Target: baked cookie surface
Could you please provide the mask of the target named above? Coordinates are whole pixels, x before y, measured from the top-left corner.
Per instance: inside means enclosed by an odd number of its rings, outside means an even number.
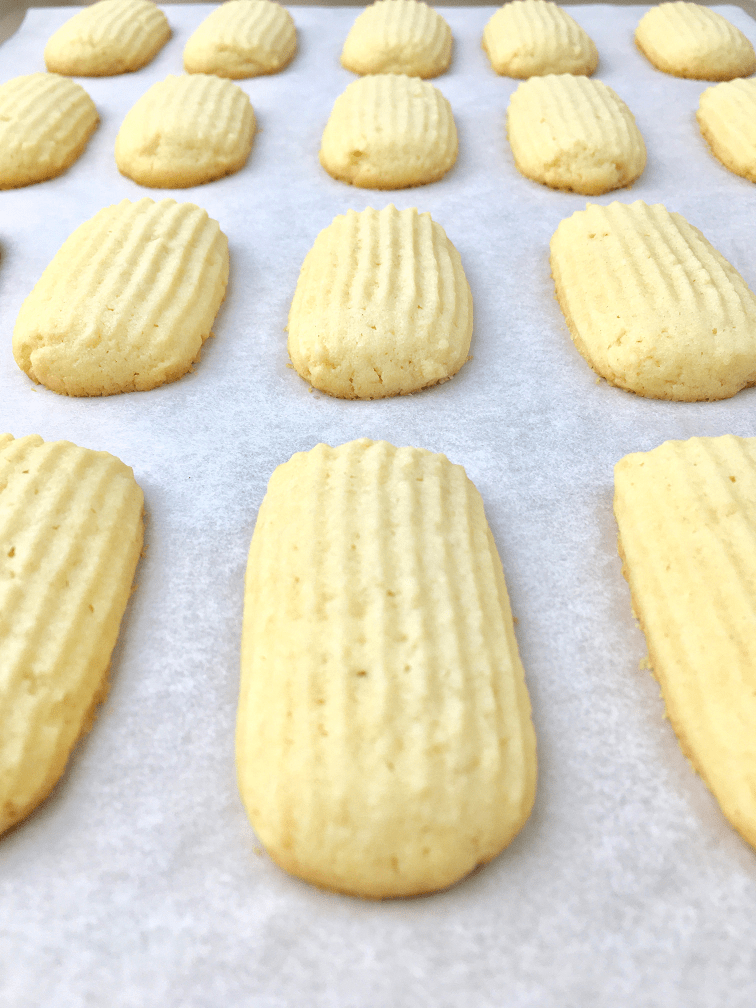
[[[671,213],[660,204],[649,206],[641,201],[628,205],[613,202],[607,207],[591,205],[561,222],[551,240],[551,264],[557,296],[576,347],[594,370],[612,384],[650,398],[689,401],[725,399],[756,382],[756,299],[740,275],[700,233],[678,213]]]
[[[489,57],[492,67],[498,74],[515,78],[527,78],[537,75],[570,73],[584,75],[592,75],[598,64],[598,53],[595,45],[588,35],[566,11],[548,0],[512,0],[495,12],[484,29],[482,47]]]
[[[152,86],[134,105],[126,115],[116,138],[115,157],[119,171],[139,184],[156,188],[183,188],[206,183],[236,172],[245,165],[253,144],[256,123],[253,109],[245,92],[229,80],[212,75],[187,74],[168,77]]]
[[[524,825],[533,802],[536,776],[535,739],[502,569],[479,495],[461,467],[432,452],[360,439],[333,449],[325,445],[297,454],[274,472],[258,515],[247,566],[237,738],[237,766],[240,791],[254,829],[273,859],[286,870],[318,886],[370,898],[406,896],[445,888],[496,855]]]
[[[646,163],[646,148],[631,111],[615,92],[600,81],[570,74],[533,77],[519,85],[511,98],[507,113],[507,133],[517,169],[526,177],[555,189],[571,191],[586,195],[598,195],[630,184],[642,174]]]
[[[143,497],[130,468],[108,453],[84,449],[67,442],[45,443],[38,435],[15,439],[9,434],[0,436],[0,679],[0,834],[20,821],[44,799],[60,777],[76,740],[88,727],[107,689],[107,671],[132,583],[143,540]]]
[[[631,592],[633,609],[646,636],[651,667],[661,687],[667,713],[684,753],[710,788],[730,822],[747,841],[756,847],[756,749],[753,728],[756,718],[756,438],[724,437],[669,441],[652,451],[628,455],[615,466],[615,513],[619,529],[619,550]]]
[[[109,76],[137,70],[149,63],[172,34],[164,13],[151,0],[100,0],[94,4],[79,11],[50,38],[44,50],[44,59],[48,71],[75,76]]]
[[[341,56],[341,64],[347,69],[359,74],[374,74],[391,73],[428,78],[436,77],[446,71],[451,61],[452,35],[449,25],[439,13],[420,0],[377,0],[359,14],[345,41]]]
[[[752,45],[743,33],[716,11],[700,4],[677,0],[656,6],[646,13],[638,24],[635,34],[636,45],[656,68],[666,73],[683,78],[707,80],[727,80],[751,74],[756,70],[756,56]]]
[[[339,216],[320,233],[303,264],[289,316],[288,350],[296,371],[314,387],[336,397],[369,399],[406,394],[454,376],[468,358],[473,322],[472,298],[459,255],[440,225],[414,208],[401,211],[390,205],[379,212],[371,208]]]
[[[428,82],[406,75],[384,74],[366,76],[352,82],[336,100],[323,134],[320,152],[320,163],[331,176],[361,188],[396,189],[438,181],[456,162],[458,146],[456,127],[450,105],[441,92]]]
[[[216,222],[194,204],[144,198],[133,204],[127,200],[104,209],[74,231],[58,251],[23,304],[13,333],[13,351],[17,364],[32,379],[59,393],[74,396],[96,396],[147,390],[179,379],[199,357],[225,293],[228,274],[228,243]]]
[[[12,79],[0,86],[0,189],[16,188],[53,178],[63,173],[83,152],[91,135],[99,124],[99,115],[91,98],[79,84],[55,74],[36,73]]]
[[[731,171],[751,181],[756,183],[756,80],[743,80],[739,79],[718,84],[703,91],[700,98],[697,118],[701,132],[716,158]]]
[[[276,73],[286,67],[294,57],[297,47],[296,28],[289,12],[278,3],[267,0],[228,0],[214,10],[189,38],[184,49],[184,68],[189,73],[214,74],[223,78],[239,79]]]

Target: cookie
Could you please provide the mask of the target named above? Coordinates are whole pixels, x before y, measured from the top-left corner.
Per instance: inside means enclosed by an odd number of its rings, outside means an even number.
[[[578,350],[594,370],[612,384],[650,398],[689,401],[725,399],[756,382],[756,299],[738,272],[681,215],[639,201],[628,206],[615,202],[607,206],[590,205],[561,222],[551,241],[551,265],[558,299]]]
[[[718,84],[703,91],[700,97],[697,119],[702,133],[713,153],[723,165],[733,172],[756,183],[756,80],[738,80]]]
[[[538,75],[555,74],[591,75],[598,65],[598,53],[595,45],[588,35],[565,10],[546,0],[512,0],[496,11],[486,25],[482,40],[482,47],[489,57],[492,67],[498,74],[515,78],[527,78]]]
[[[718,81],[749,75],[756,70],[756,56],[752,45],[740,30],[711,8],[694,3],[678,1],[656,5],[642,17],[635,31],[635,44],[654,66],[665,73],[684,78]]]
[[[613,90],[599,81],[569,74],[533,77],[519,85],[511,98],[507,113],[507,133],[517,169],[526,177],[555,189],[577,192],[584,195],[598,195],[630,184],[642,174],[646,163],[646,148],[631,111]]]
[[[135,104],[126,115],[116,138],[115,157],[119,172],[140,184],[155,188],[184,188],[213,181],[238,171],[245,165],[253,144],[255,129],[255,116],[247,94],[229,80],[210,75],[193,74],[168,77],[152,86]]]
[[[288,11],[278,3],[267,0],[228,0],[214,10],[189,38],[184,50],[184,68],[189,73],[214,74],[223,78],[240,79],[279,72],[291,62],[297,49],[296,27]]]
[[[104,209],[74,231],[59,250],[23,304],[13,334],[13,354],[19,366],[33,380],[58,393],[74,396],[96,396],[151,389],[184,376],[198,358],[225,293],[228,274],[227,241],[215,221],[196,205],[166,200],[156,203],[146,198],[132,204],[127,200]]]
[[[315,388],[341,399],[373,399],[413,392],[453,376],[468,358],[473,322],[472,298],[458,253],[440,225],[414,208],[399,211],[391,204],[379,212],[371,208],[338,216],[319,234],[303,265],[289,315],[288,350],[296,371]]]
[[[533,802],[536,776],[535,739],[502,568],[479,495],[462,468],[442,455],[363,439],[333,449],[322,444],[276,468],[259,512],[249,554],[245,590],[241,685],[237,726],[237,766],[240,791],[254,829],[273,860],[290,873],[325,888],[374,899],[412,895],[445,888],[497,855],[523,826]]]
[[[17,188],[56,177],[72,165],[83,152],[91,135],[99,124],[99,115],[90,97],[80,85],[64,77],[46,73],[36,73],[12,79],[0,86],[0,189]]]
[[[106,452],[88,450],[64,441],[46,443],[36,435],[17,439],[0,434],[0,638],[3,644],[0,676],[0,834],[24,818],[46,797],[60,777],[76,741],[86,731],[107,689],[107,671],[131,588],[143,538],[143,497],[130,468]]]
[[[614,508],[619,528],[619,547],[635,613],[647,638],[650,664],[661,687],[668,717],[684,752],[713,793],[729,821],[748,842],[756,847],[756,750],[753,741],[756,718],[756,534],[756,438],[723,437],[668,441],[653,451],[628,455],[616,465]]]
[[[75,76],[109,76],[135,71],[149,63],[170,37],[171,32],[167,19],[161,10],[149,0],[101,0],[79,11],[50,38],[44,50],[44,59],[48,71]]]
[[[427,78],[436,77],[447,70],[451,61],[452,45],[451,29],[443,17],[426,4],[417,0],[377,0],[358,15],[345,41],[341,56],[341,65],[357,74],[375,74],[390,73]]]
[[[449,102],[431,83],[405,75],[386,74],[365,76],[351,83],[336,101],[324,131],[320,153],[320,163],[332,177],[362,188],[397,189],[434,182],[447,173],[456,161],[458,145],[456,128]]]

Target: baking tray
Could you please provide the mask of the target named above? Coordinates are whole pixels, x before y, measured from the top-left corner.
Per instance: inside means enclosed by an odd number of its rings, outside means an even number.
[[[479,42],[492,8],[444,8],[456,40],[452,69],[434,82],[451,102],[461,139],[458,165],[438,184],[392,193],[358,190],[331,179],[318,164],[319,137],[335,98],[353,78],[337,60],[357,8],[293,7],[301,51],[281,75],[242,81],[261,126],[247,167],[228,179],[183,191],[147,191],[117,173],[111,152],[127,108],[155,81],[180,70],[184,40],[212,9],[208,4],[167,7],[174,35],[152,64],[135,74],[82,81],[103,118],[83,157],[60,179],[0,194],[0,428],[110,451],[132,466],[147,499],[147,550],[112,663],[110,696],[55,791],[36,813],[0,841],[0,1004],[18,1008],[284,1006],[483,1008],[707,1008],[756,1004],[756,860],[687,763],[668,725],[654,679],[640,667],[646,651],[621,574],[612,510],[612,465],[625,454],[691,435],[754,434],[755,388],[724,402],[690,404],[648,401],[599,382],[572,344],[549,279],[548,240],[561,219],[585,206],[586,198],[543,188],[517,174],[504,135],[504,114],[516,81],[493,75]],[[482,496],[507,575],[539,742],[539,788],[534,812],[522,832],[497,860],[446,892],[412,900],[371,903],[320,891],[282,873],[260,850],[235,789],[233,742],[245,554],[266,483],[275,465],[323,440],[333,445],[362,436],[441,451],[465,467]],[[32,384],[13,362],[9,341],[20,304],[70,231],[105,205],[146,195],[195,201],[219,221],[230,241],[231,275],[227,298],[197,367],[182,380],[154,391],[96,399],[67,399]],[[312,391],[287,364],[284,326],[301,263],[316,235],[337,213],[390,203],[431,212],[458,248],[475,298],[472,359],[452,381],[412,396],[372,402],[342,402]],[[661,202],[690,219],[756,288],[753,238],[756,188],[717,163],[698,132],[694,114],[704,83],[671,78],[654,70],[633,46],[632,33],[646,7],[590,6],[569,9],[595,40],[602,58],[596,76],[614,88],[634,111],[649,152],[647,169],[635,186],[596,199]],[[44,42],[73,9],[30,10],[21,28],[1,49],[1,80],[42,69]],[[721,9],[754,42],[756,24],[737,7]]]

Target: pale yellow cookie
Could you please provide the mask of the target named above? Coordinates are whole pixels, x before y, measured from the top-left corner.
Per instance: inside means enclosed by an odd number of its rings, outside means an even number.
[[[74,231],[59,250],[20,309],[13,336],[13,354],[19,366],[30,378],[63,395],[96,396],[151,389],[182,377],[198,358],[225,293],[228,274],[227,239],[206,212],[193,204],[143,199],[133,204],[127,200],[104,209]]]
[[[650,398],[689,401],[725,399],[756,382],[756,299],[739,274],[683,216],[639,201],[632,204],[591,205],[561,222],[551,240],[551,265],[558,299],[578,350],[596,372],[612,384]]]
[[[131,588],[143,538],[143,497],[130,468],[108,453],[84,449],[67,442],[45,443],[38,435],[15,439],[9,434],[0,436],[0,725],[0,834],[24,818],[45,798],[60,777],[76,740],[88,727],[107,689],[107,671]]]
[[[482,47],[489,57],[492,67],[498,74],[516,78],[526,78],[537,75],[570,73],[584,75],[591,75],[598,65],[598,52],[592,40],[567,12],[548,0],[512,0],[495,12],[484,29]]]
[[[0,190],[20,187],[56,177],[73,164],[85,149],[89,138],[99,123],[99,115],[90,97],[80,85],[64,77],[45,72],[15,78],[0,86]]]
[[[153,85],[135,104],[126,115],[116,138],[115,157],[118,171],[142,185],[157,188],[183,188],[206,183],[236,172],[245,165],[253,144],[255,129],[254,111],[245,92],[229,80],[212,75],[189,74],[169,77]]]
[[[406,896],[443,889],[497,855],[524,825],[533,803],[536,779],[535,738],[502,568],[479,495],[463,470],[442,455],[363,439],[333,449],[322,444],[275,469],[259,513],[247,563],[237,737],[237,766],[240,791],[257,836],[280,867],[316,885],[368,898]]]
[[[756,847],[756,633],[756,438],[725,437],[669,441],[652,451],[628,455],[615,466],[615,510],[619,531],[619,547],[631,592],[633,608],[646,636],[651,667],[659,682],[669,718],[686,756],[713,792],[727,818],[748,842]]]
[[[359,74],[395,73],[424,78],[436,77],[446,71],[451,61],[452,43],[451,29],[443,17],[426,4],[417,0],[376,0],[357,17],[345,41],[341,56],[341,64],[347,69]]]
[[[151,61],[172,34],[164,13],[151,0],[100,0],[96,3],[82,9],[53,34],[43,52],[48,71],[75,76],[109,76],[137,70]]]
[[[323,134],[320,155],[320,163],[332,177],[363,188],[396,189],[433,182],[445,175],[456,162],[458,145],[456,128],[450,105],[441,92],[428,82],[405,75],[386,74],[365,76],[351,83],[336,101]]]
[[[298,373],[315,388],[340,398],[374,399],[412,392],[452,377],[468,359],[473,323],[472,298],[459,255],[440,225],[414,208],[399,211],[391,204],[379,212],[371,208],[339,216],[320,233],[304,261],[289,315],[288,352]]]
[[[228,0],[214,10],[189,38],[184,50],[184,68],[189,73],[214,74],[223,78],[239,79],[276,73],[288,65],[294,56],[297,48],[296,28],[289,12],[278,3],[267,0]]]
[[[707,80],[727,80],[751,74],[756,70],[756,56],[752,45],[740,30],[715,11],[699,4],[679,0],[656,5],[642,17],[636,29],[635,38],[637,46],[657,69],[677,77]]]
[[[599,81],[582,76],[564,74],[533,77],[519,85],[511,97],[507,113],[507,133],[517,169],[526,177],[555,189],[571,191],[586,195],[598,195],[630,184],[640,176],[646,165],[646,148],[631,111],[613,90]]]
[[[702,133],[713,153],[723,165],[733,172],[756,183],[756,80],[738,80],[718,84],[705,90],[700,97],[697,119]]]

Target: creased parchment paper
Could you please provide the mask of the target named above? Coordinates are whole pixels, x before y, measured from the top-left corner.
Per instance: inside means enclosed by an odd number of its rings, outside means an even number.
[[[434,82],[451,102],[461,139],[458,165],[438,184],[391,193],[353,189],[328,177],[318,164],[319,139],[334,100],[354,76],[338,66],[340,47],[358,9],[293,8],[301,50],[285,73],[240,82],[255,107],[260,129],[247,167],[227,179],[184,191],[148,191],[118,175],[112,156],[122,117],[150,84],[182,69],[183,43],[212,7],[167,7],[174,35],[152,64],[133,75],[81,80],[103,118],[83,157],[59,179],[0,194],[0,429],[108,450],[132,466],[146,496],[148,546],[112,664],[110,697],[49,801],[0,843],[0,1004],[13,1008],[295,1008],[742,1008],[756,1005],[756,855],[731,829],[679,750],[650,673],[638,667],[646,653],[621,572],[611,507],[613,464],[624,454],[693,435],[756,435],[756,388],[715,404],[647,401],[599,382],[572,345],[549,279],[548,240],[561,219],[585,206],[585,197],[551,191],[518,175],[504,136],[505,108],[517,82],[494,75],[479,43],[492,8],[442,8],[456,39],[452,68]],[[448,892],[420,899],[374,904],[318,891],[281,873],[260,851],[236,792],[233,747],[243,575],[249,539],[269,474],[295,451],[362,436],[425,447],[464,465],[483,497],[508,580],[539,741],[540,779],[535,811],[521,834],[497,860]],[[11,332],[21,303],[70,231],[105,205],[145,195],[195,201],[217,219],[230,239],[231,275],[228,296],[194,373],[155,391],[95,399],[69,399],[32,385],[11,359]],[[301,263],[316,235],[337,213],[390,203],[432,212],[461,253],[476,305],[472,359],[452,381],[413,396],[373,402],[343,402],[312,391],[287,365],[284,326]],[[656,72],[633,45],[632,31],[646,7],[584,6],[569,9],[595,40],[602,58],[596,75],[629,103],[648,146],[648,167],[634,187],[597,199],[660,202],[689,219],[755,286],[756,187],[721,167],[702,140],[693,114],[705,84]],[[30,10],[22,27],[0,50],[0,80],[43,69],[44,42],[74,11],[69,9]],[[741,10],[720,8],[754,42],[756,26]]]

